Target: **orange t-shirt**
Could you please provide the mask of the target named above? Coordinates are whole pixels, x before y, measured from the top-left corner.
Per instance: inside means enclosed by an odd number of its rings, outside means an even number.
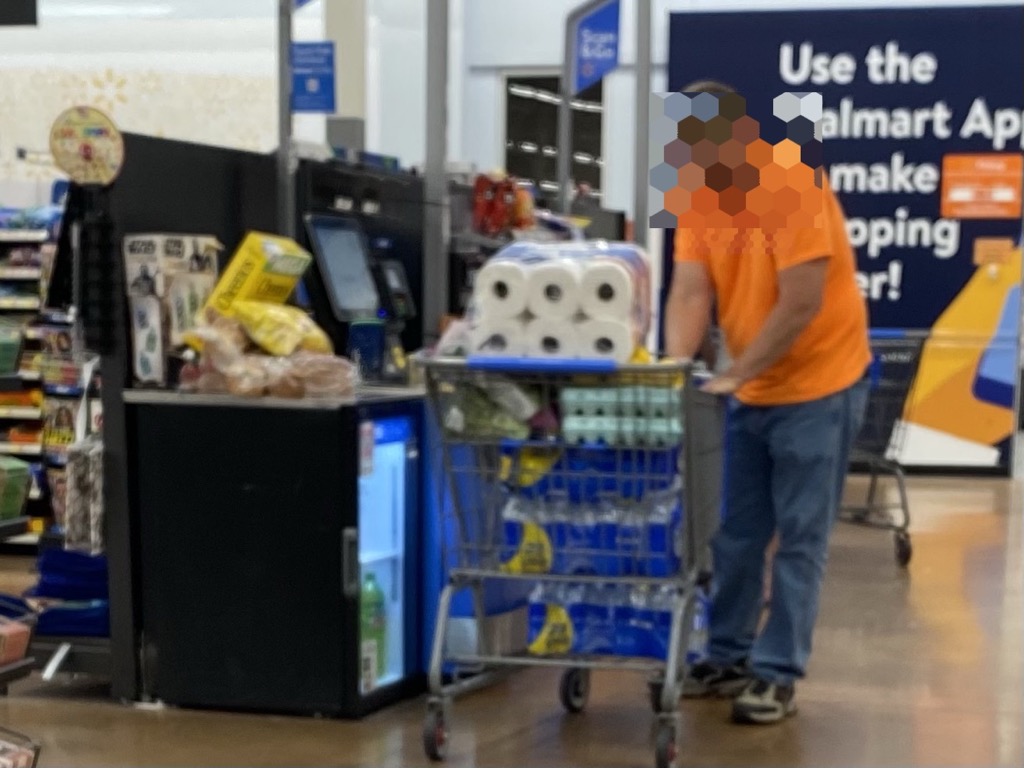
[[[778,271],[827,256],[829,264],[821,309],[785,354],[737,392],[737,398],[746,404],[767,406],[807,402],[828,396],[851,386],[863,376],[871,360],[866,303],[855,281],[856,260],[845,229],[845,221],[839,201],[825,184],[820,228],[782,230],[773,234],[753,229],[676,230],[675,260],[700,262],[708,267],[717,300],[718,320],[731,356],[736,359],[757,336],[778,299]]]

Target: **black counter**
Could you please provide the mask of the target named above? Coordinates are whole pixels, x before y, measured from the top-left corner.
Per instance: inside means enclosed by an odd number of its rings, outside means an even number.
[[[418,447],[422,426],[422,392],[413,389],[369,388],[348,399],[318,400],[255,399],[142,391],[126,392],[132,486],[130,490],[136,534],[143,698],[181,706],[235,710],[357,716],[423,689],[418,660],[422,629],[417,606],[418,556],[421,522]],[[407,455],[401,589],[409,608],[402,620],[404,664],[401,678],[368,692],[360,693],[359,595],[361,550],[357,551],[356,588],[352,589],[351,541],[360,537],[361,461],[366,462],[366,425],[391,420],[416,425],[409,433]]]

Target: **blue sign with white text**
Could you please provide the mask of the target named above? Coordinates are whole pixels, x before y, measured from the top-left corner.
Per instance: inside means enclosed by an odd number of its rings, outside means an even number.
[[[824,177],[839,199],[857,261],[857,284],[865,298],[873,329],[912,331],[906,339],[877,349],[884,376],[898,382],[904,402],[886,456],[905,466],[1011,470],[1018,423],[1016,408],[1020,371],[1022,243],[1021,192],[1024,180],[1024,4],[962,7],[811,9],[794,11],[675,13],[670,16],[668,91],[679,91],[694,81],[711,79],[730,84],[746,98],[748,109],[767,110],[782,93],[820,92]],[[759,127],[776,145],[786,140],[785,120],[769,117]],[[666,276],[674,265],[670,235],[663,261]],[[906,375],[884,373],[896,370],[897,353],[909,362]],[[868,408],[890,407],[874,396]]]
[[[292,111],[306,113],[323,113],[332,114],[336,111],[335,88],[335,45],[331,42],[292,42],[291,55],[292,83]]]
[[[619,56],[620,0],[612,0],[595,10],[579,21],[575,34],[575,42],[572,92],[575,96],[601,80],[618,66]]]

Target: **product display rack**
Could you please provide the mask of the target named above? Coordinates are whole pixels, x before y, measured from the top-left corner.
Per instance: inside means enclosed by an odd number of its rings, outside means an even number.
[[[39,326],[40,314],[45,304],[53,249],[51,232],[46,229],[0,230],[0,333],[5,333],[8,361],[0,373],[0,391],[6,398],[0,406],[0,454],[18,458],[33,465],[31,486],[24,516],[15,520],[0,521],[0,544],[19,546],[35,546],[50,514],[44,479],[42,432],[43,413],[39,366],[43,354],[44,330]],[[12,356],[17,362],[13,365],[9,364]]]
[[[44,399],[44,426],[42,446],[42,465],[46,475],[52,516],[59,525],[58,509],[63,509],[67,499],[57,488],[66,488],[64,476],[68,462],[68,452],[71,446],[100,431],[100,393],[99,376],[96,372],[96,360],[74,361],[72,356],[48,355],[44,360],[42,368],[42,384]],[[40,547],[64,545],[63,529],[56,524],[41,534],[35,541]],[[55,316],[51,313],[48,317],[50,329],[71,337],[73,318],[65,315]],[[71,422],[63,427],[58,423],[61,410],[71,414]],[[64,327],[55,327],[59,319]]]

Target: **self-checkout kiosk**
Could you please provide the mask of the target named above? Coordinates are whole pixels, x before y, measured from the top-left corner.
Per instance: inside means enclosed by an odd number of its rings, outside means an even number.
[[[423,346],[424,329],[415,309],[423,305],[423,226],[425,203],[423,180],[415,174],[368,162],[301,160],[296,171],[296,235],[302,245],[312,252],[317,250],[308,220],[312,215],[325,225],[332,217],[355,223],[362,232],[361,249],[368,265],[367,270],[377,288],[379,317],[366,318],[365,307],[359,307],[358,318],[341,310],[336,314],[326,294],[317,291],[317,283],[331,284],[313,273],[307,281],[317,321],[331,328],[338,351],[345,355],[349,345],[349,332],[379,336],[382,330],[370,321],[384,321],[389,332],[400,340],[402,350],[417,350]],[[320,261],[332,257],[320,253],[314,272],[321,272]],[[347,248],[356,242],[349,236]]]
[[[400,261],[389,257],[389,252],[383,242],[374,247],[358,219],[350,214],[308,214],[304,221],[304,229],[315,258],[304,285],[310,306],[318,322],[332,339],[336,349],[357,363],[365,379],[369,381],[403,382],[407,376],[407,366],[402,334],[408,323],[416,319],[416,306],[404,267]]]

